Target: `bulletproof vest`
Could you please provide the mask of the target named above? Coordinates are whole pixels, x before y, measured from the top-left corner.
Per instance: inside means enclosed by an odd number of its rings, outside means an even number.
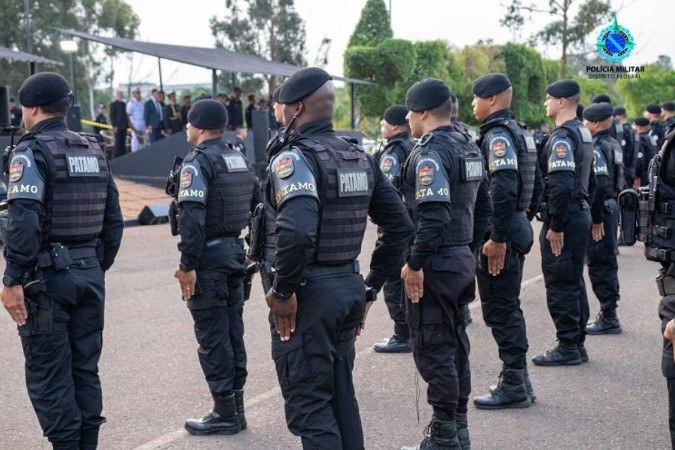
[[[609,129],[609,135],[620,143],[623,139],[623,132],[624,134],[623,126],[618,120],[614,119],[613,118],[612,124]]]
[[[319,187],[320,217],[317,243],[314,261],[325,264],[338,264],[352,261],[358,257],[366,228],[370,201],[374,188],[374,175],[372,167],[364,151],[356,145],[339,138],[317,136],[312,138],[302,138],[295,142],[301,147],[309,148],[319,170],[317,177]]]
[[[205,233],[207,238],[222,235],[238,235],[248,224],[249,215],[256,178],[253,170],[237,149],[218,143],[201,147],[197,147],[197,151],[207,157],[213,169],[213,178],[209,186],[206,207]]]
[[[107,195],[107,186],[110,175],[107,162],[95,137],[66,130],[56,130],[37,134],[35,138],[45,144],[49,152],[42,152],[50,174],[45,197],[45,217],[42,235],[42,240],[47,242],[74,243],[89,241],[94,239],[102,232]]]
[[[567,130],[576,143],[575,160],[574,191],[573,198],[579,200],[587,200],[589,196],[589,183],[591,172],[593,169],[593,140],[590,131],[582,125],[578,120],[575,124],[568,124],[560,126]],[[553,139],[548,141],[552,143]]]
[[[654,157],[649,170],[649,186],[640,188],[638,220],[638,240],[645,242],[645,256],[650,260],[667,263],[675,263],[675,186],[666,181],[675,178],[675,174],[666,174],[669,159],[675,157],[673,150],[675,146],[675,130],[665,138],[662,150]]]
[[[443,244],[445,246],[452,246],[467,245],[473,241],[474,212],[477,194],[479,186],[485,175],[483,164],[483,157],[480,150],[468,134],[442,129],[431,132],[429,140],[425,143],[424,136],[418,145],[421,156],[433,151],[449,158],[452,172],[446,174],[449,182],[450,197],[451,221],[447,229]],[[412,190],[406,188],[406,205],[416,205],[414,185]],[[408,161],[416,160],[415,149]],[[413,210],[413,217],[417,216],[416,206]]]
[[[512,137],[517,150],[518,168],[518,201],[517,206],[518,210],[524,210],[529,208],[533,193],[535,176],[537,161],[537,149],[533,137],[528,134],[516,121],[508,119],[503,119],[490,124],[488,127],[484,128],[485,124],[480,128],[486,131],[495,126],[502,126],[507,129]]]
[[[619,143],[609,135],[602,135],[597,138],[597,142],[603,147],[607,165],[608,173],[608,180],[605,189],[605,198],[616,198],[623,188],[624,183],[623,170],[623,153]]]

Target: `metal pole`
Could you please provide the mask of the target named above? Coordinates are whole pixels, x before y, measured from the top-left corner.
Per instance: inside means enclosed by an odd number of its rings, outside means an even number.
[[[71,74],[71,81],[73,93],[73,101],[74,107],[78,105],[77,95],[76,72],[75,60],[73,56],[73,53],[69,53],[70,66]]]
[[[212,69],[212,98],[215,99],[217,94],[217,73],[216,69]]]
[[[158,62],[159,78],[159,88],[162,92],[163,90],[163,84],[162,73],[161,62],[161,58],[158,58]]]
[[[350,104],[351,115],[350,126],[353,131],[356,127],[356,121],[355,100],[355,85],[354,83],[350,83],[350,92],[351,106]]]
[[[33,53],[30,25],[30,15],[29,0],[24,0],[24,13],[25,29],[26,49],[28,53]]]
[[[236,74],[233,72],[232,71],[231,78],[232,85],[231,87],[232,91],[233,91],[236,85]]]
[[[392,15],[392,0],[389,0],[389,17],[390,25],[391,27]]]

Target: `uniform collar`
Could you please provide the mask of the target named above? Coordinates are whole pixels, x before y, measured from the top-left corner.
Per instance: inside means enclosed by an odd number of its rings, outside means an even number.
[[[609,136],[610,132],[609,128],[597,132],[592,135],[594,137],[596,137]]]
[[[331,119],[326,119],[308,123],[301,126],[295,131],[304,136],[311,136],[325,134],[330,134],[334,133],[333,126]]]
[[[408,131],[404,131],[396,134],[390,137],[390,138],[386,141],[391,142],[395,140],[402,140],[409,139],[409,133]]]
[[[512,119],[515,117],[509,108],[505,109],[494,112],[487,116],[481,125],[483,125],[493,121],[507,119]]]
[[[196,146],[196,148],[203,149],[207,147],[212,145],[216,145],[220,144],[221,140],[221,137],[215,137],[217,138],[212,138],[201,142],[200,144]]]
[[[30,132],[34,134],[52,130],[59,130],[61,129],[66,130],[67,128],[64,119],[56,118],[50,118],[42,121],[35,125]]]

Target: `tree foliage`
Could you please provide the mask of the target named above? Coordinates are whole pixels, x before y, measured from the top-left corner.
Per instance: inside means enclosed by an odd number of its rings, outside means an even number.
[[[640,74],[640,79],[621,79],[616,82],[615,88],[616,92],[620,95],[629,114],[634,117],[640,116],[647,104],[654,103],[660,104],[666,101],[673,101],[675,98],[675,70],[664,68],[657,63],[645,66],[645,71]]]
[[[530,21],[532,14],[547,15],[555,19],[531,36],[530,42],[548,45],[561,45],[561,77],[564,76],[568,63],[569,52],[573,49],[583,47],[589,33],[608,19],[611,11],[610,3],[602,0],[541,0],[526,4],[521,0],[513,0],[507,7],[507,14],[499,21],[503,26],[517,30],[521,29],[525,23]]]
[[[218,47],[225,48],[242,53],[261,56],[271,60],[298,65],[305,65],[305,29],[304,22],[295,9],[293,0],[226,0],[226,5],[228,12],[224,18],[211,17],[210,27]],[[275,88],[276,82],[275,76],[265,76],[271,93]],[[229,81],[231,75],[223,74],[222,79]]]
[[[63,62],[64,66],[40,66],[37,70],[49,70],[59,72],[70,80],[70,72],[67,55],[60,50],[59,42],[68,38],[53,28],[74,29],[90,33],[119,37],[133,38],[139,25],[140,21],[129,4],[123,0],[29,0],[29,4],[32,53],[54,60]],[[84,112],[88,109],[89,98],[84,93],[105,77],[110,77],[110,72],[104,67],[105,59],[100,47],[90,42],[80,41],[76,59],[78,78],[78,92]],[[0,45],[17,50],[28,51],[23,2],[14,0],[0,0]],[[0,69],[3,79],[3,84],[8,85],[12,94],[16,93],[22,81],[28,74],[28,65],[0,61]],[[106,54],[111,55],[113,50],[107,49]]]
[[[393,37],[389,16],[384,0],[367,0],[367,1],[361,13],[360,19],[355,28],[349,40],[348,47],[359,46],[369,46],[374,47],[386,40]]]

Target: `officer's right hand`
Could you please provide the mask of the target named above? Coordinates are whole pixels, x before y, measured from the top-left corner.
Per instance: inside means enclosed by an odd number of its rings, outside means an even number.
[[[603,239],[604,235],[604,227],[603,223],[598,223],[600,224],[593,223],[592,226],[591,233],[593,241],[598,242]]]
[[[505,257],[506,253],[506,243],[502,243],[496,242],[490,239],[483,245],[482,254],[487,257],[488,267],[488,273],[493,276],[498,276],[504,268]]]
[[[295,322],[297,310],[297,299],[294,292],[289,299],[285,300],[279,299],[273,294],[273,290],[270,290],[266,297],[267,304],[271,311],[272,316],[276,331],[280,336],[281,341],[289,341],[292,333],[295,332],[296,323]]]
[[[412,269],[407,264],[402,268],[401,275],[401,279],[403,280],[406,294],[412,303],[418,303],[423,296],[424,273],[422,269],[416,271]]]
[[[552,254],[557,257],[561,255],[564,245],[564,232],[556,232],[551,229],[549,229],[546,234],[546,238],[550,243]]]
[[[1,300],[3,305],[10,315],[13,321],[19,326],[25,325],[28,318],[28,314],[25,305],[23,288],[20,284],[15,286],[5,286],[0,294]]]
[[[673,339],[675,332],[675,319],[671,319],[667,324],[665,329],[663,333],[664,338],[673,341],[673,356],[674,362],[675,360],[675,340],[674,342]]]

